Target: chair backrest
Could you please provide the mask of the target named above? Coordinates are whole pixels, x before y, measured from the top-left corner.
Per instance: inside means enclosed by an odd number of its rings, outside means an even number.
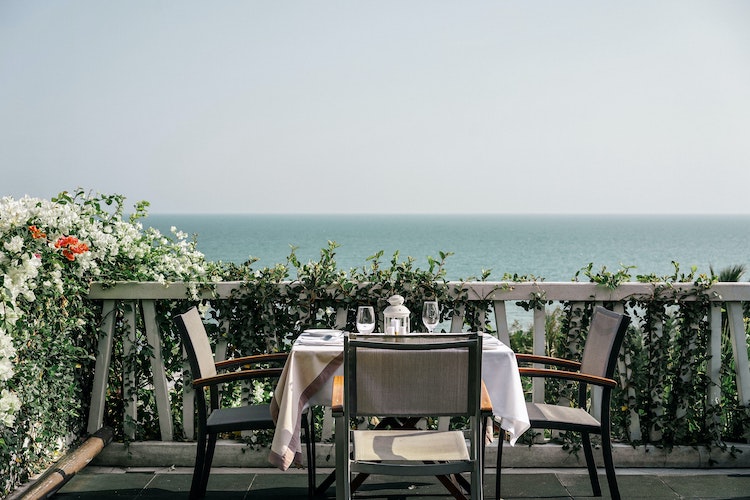
[[[345,338],[345,371],[344,375],[345,391],[345,413],[350,417],[361,415],[396,416],[417,416],[422,415],[445,416],[463,415],[474,416],[479,412],[481,380],[481,336],[476,334],[379,336],[348,334]]]
[[[191,367],[193,379],[209,377],[217,374],[214,362],[213,352],[203,323],[200,314],[195,306],[185,313],[175,316],[174,320],[180,331],[183,342]]]
[[[594,311],[585,344],[580,372],[607,378],[612,378],[621,346],[630,320],[629,316],[611,311],[597,305]]]

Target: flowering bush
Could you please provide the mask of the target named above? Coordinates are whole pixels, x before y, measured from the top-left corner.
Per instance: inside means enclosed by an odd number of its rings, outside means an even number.
[[[27,197],[0,199],[0,478],[0,497],[38,466],[66,448],[70,441],[82,431],[90,387],[90,374],[97,341],[97,314],[86,297],[90,281],[128,280],[149,281],[197,281],[217,278],[195,245],[174,228],[170,237],[150,228],[145,230],[139,220],[146,216],[147,202],[137,204],[132,215],[123,218],[124,196],[88,195],[79,190],[72,194],[64,193],[50,200]]]

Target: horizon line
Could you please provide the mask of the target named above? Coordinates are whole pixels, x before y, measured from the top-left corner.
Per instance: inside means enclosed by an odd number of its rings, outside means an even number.
[[[713,213],[709,212],[681,213],[662,212],[644,213],[623,213],[619,212],[603,213],[567,212],[563,213],[541,212],[508,213],[490,212],[474,212],[458,213],[436,212],[364,212],[360,213],[322,212],[193,212],[171,211],[160,211],[158,212],[147,212],[146,216],[155,215],[180,215],[193,216],[200,215],[223,216],[448,216],[452,217],[475,216],[521,216],[566,217],[570,216],[583,217],[701,217],[749,217],[750,213]]]

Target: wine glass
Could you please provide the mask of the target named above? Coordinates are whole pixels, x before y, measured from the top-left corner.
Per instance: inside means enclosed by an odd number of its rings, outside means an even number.
[[[356,324],[357,331],[362,334],[368,334],[373,332],[375,328],[375,321],[374,308],[371,306],[359,306],[357,311]]]
[[[440,320],[440,314],[437,301],[425,301],[423,306],[422,315],[422,320],[429,333],[433,333],[433,331],[439,322]]]

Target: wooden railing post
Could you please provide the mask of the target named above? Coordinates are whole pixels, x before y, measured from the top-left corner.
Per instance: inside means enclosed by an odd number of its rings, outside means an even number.
[[[123,320],[126,325],[126,329],[123,337],[123,391],[124,413],[124,421],[123,425],[125,434],[129,439],[134,440],[136,435],[137,415],[137,385],[135,367],[132,362],[131,357],[135,352],[136,338],[136,310],[139,304],[135,301],[129,301],[125,303],[125,310],[123,314]]]
[[[148,342],[152,349],[153,354],[150,358],[150,363],[152,374],[160,428],[161,440],[170,442],[173,438],[173,431],[170,400],[165,370],[165,365],[162,350],[162,343],[161,334],[157,325],[155,305],[153,300],[144,300],[141,302],[144,322]]]
[[[740,403],[746,406],[750,406],[750,369],[748,361],[748,356],[747,335],[743,319],[743,308],[741,302],[729,302],[727,306],[731,340],[735,364],[738,399]]]
[[[114,300],[104,300],[102,306],[101,326],[94,371],[94,377],[91,398],[91,404],[88,421],[87,432],[91,435],[103,426],[103,420],[106,403],[106,392],[113,345],[116,309]]]
[[[498,339],[506,345],[510,347],[510,338],[507,318],[505,301],[495,300],[493,304]]]
[[[722,357],[721,353],[722,323],[722,303],[713,303],[710,308],[710,331],[707,374],[709,379],[709,385],[707,393],[707,407],[718,411],[721,399],[721,381],[720,377]],[[720,415],[716,412],[709,412],[707,425],[709,429],[715,428],[720,421]]]
[[[546,355],[546,312],[544,308],[540,309],[536,308],[533,311],[533,354],[538,355]],[[538,403],[545,403],[545,379],[535,376],[532,380],[532,401]],[[543,434],[534,436],[534,442],[540,443],[545,442],[545,438]]]

